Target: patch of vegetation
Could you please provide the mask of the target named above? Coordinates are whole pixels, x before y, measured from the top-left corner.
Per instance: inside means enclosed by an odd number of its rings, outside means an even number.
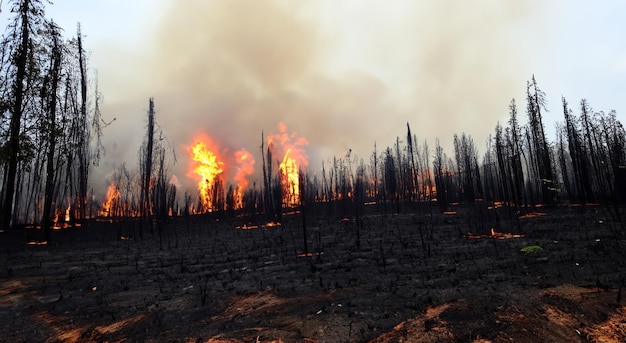
[[[526,254],[535,253],[543,250],[543,248],[537,245],[530,245],[522,248],[520,251],[526,253]]]

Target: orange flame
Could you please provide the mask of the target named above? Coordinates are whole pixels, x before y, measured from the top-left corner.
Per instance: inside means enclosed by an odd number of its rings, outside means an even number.
[[[71,206],[69,204],[65,210],[63,210],[59,209],[55,210],[55,217],[52,223],[53,223],[52,228],[54,229],[58,229],[65,228],[69,227],[69,223],[71,218],[70,214],[71,210]]]
[[[215,186],[219,176],[224,171],[223,169],[224,163],[218,159],[216,153],[210,150],[204,142],[198,142],[191,148],[191,156],[194,161],[198,162],[197,166],[192,171],[201,177],[198,183],[200,194],[200,200],[203,212],[209,212],[215,210],[217,205],[217,202],[214,196]]]
[[[254,165],[255,161],[253,157],[249,152],[244,149],[242,149],[235,152],[235,160],[238,165],[236,174],[234,177],[234,179],[237,184],[235,191],[235,208],[243,208],[243,192],[247,189],[249,182],[246,177],[254,173]]]
[[[300,194],[299,173],[301,169],[305,169],[308,164],[308,159],[303,147],[308,145],[308,141],[296,133],[287,134],[287,126],[282,122],[278,124],[279,133],[268,136],[268,146],[273,153],[284,156],[280,165],[280,173],[281,184],[283,191],[283,204],[287,206],[297,206],[300,202]]]
[[[281,183],[284,191],[283,200],[284,203],[289,206],[298,205],[300,197],[298,164],[295,158],[290,157],[291,149],[287,149],[282,162],[280,163],[281,179]]]
[[[114,211],[119,204],[120,197],[121,195],[120,191],[115,184],[116,183],[111,183],[107,190],[107,194],[105,200],[102,205],[100,211],[100,216],[110,217],[115,215]]]

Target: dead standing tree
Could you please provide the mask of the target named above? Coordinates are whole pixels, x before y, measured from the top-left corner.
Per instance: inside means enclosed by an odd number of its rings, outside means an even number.
[[[152,233],[153,229],[151,218],[151,204],[152,202],[150,189],[152,178],[154,139],[154,101],[152,97],[149,100],[148,121],[146,137],[146,141],[140,151],[141,184],[140,205],[140,215],[141,223],[139,231],[140,238],[143,238],[143,228],[149,226]]]
[[[140,183],[139,208],[140,222],[139,235],[141,239],[143,235],[143,228],[149,228],[151,234],[154,234],[154,225],[157,224],[160,236],[161,236],[162,224],[169,214],[175,212],[175,205],[176,189],[174,185],[168,183],[168,170],[171,165],[167,162],[176,163],[176,157],[175,152],[162,130],[158,125],[155,118],[154,99],[150,97],[149,104],[147,130],[145,140],[141,147],[139,152],[140,172]],[[221,197],[222,203],[221,209],[223,207],[223,196]],[[158,127],[158,133],[155,137],[155,132]],[[169,149],[171,152],[171,157],[168,153]],[[216,180],[216,188],[218,188]]]
[[[262,166],[263,172],[263,210],[266,216],[267,221],[276,221],[276,212],[272,184],[272,156],[271,149],[268,145],[267,152],[267,163],[266,160],[266,153],[264,150],[264,134],[262,130],[261,143]]]
[[[42,98],[47,108],[46,124],[45,124],[49,142],[47,154],[46,169],[45,192],[42,225],[43,223],[44,240],[49,242],[51,238],[50,234],[51,224],[50,219],[54,192],[55,160],[55,156],[57,136],[56,114],[57,104],[57,92],[60,80],[62,55],[59,28],[52,22],[47,25],[52,42],[50,57],[51,65],[48,73],[45,77],[42,89]]]
[[[542,118],[542,110],[545,110],[545,93],[538,88],[534,75],[527,85],[527,112],[529,119],[529,129],[528,133],[530,150],[535,158],[533,162],[538,174],[538,181],[540,184],[541,200],[544,205],[554,205],[554,188],[555,182],[553,172],[552,160],[550,156],[550,151],[544,130]]]
[[[2,42],[3,58],[7,58],[9,62],[1,68],[6,69],[3,82],[11,86],[7,92],[8,98],[4,99],[10,115],[8,141],[6,146],[7,162],[5,171],[4,180],[2,212],[0,216],[0,227],[5,228],[10,226],[13,214],[13,210],[17,172],[20,155],[22,121],[25,107],[25,100],[31,79],[29,77],[30,67],[33,62],[34,51],[33,36],[43,21],[43,6],[39,0],[22,0],[13,2],[12,11],[18,14],[9,26],[9,33]],[[8,61],[3,60],[3,64]]]
[[[92,161],[90,150],[90,141],[91,135],[89,122],[87,111],[87,86],[86,65],[82,43],[82,35],[79,23],[77,30],[77,36],[76,45],[78,57],[80,84],[80,110],[78,118],[79,126],[78,128],[79,132],[77,145],[78,155],[78,193],[72,205],[76,210],[70,211],[71,221],[73,221],[76,211],[78,215],[78,219],[83,220],[86,218],[86,211],[89,167],[91,159]],[[100,124],[98,102],[99,100],[96,93],[96,108],[94,114],[92,126],[98,132]],[[96,151],[101,147],[96,146]]]
[[[307,234],[306,211],[307,209],[306,196],[305,192],[306,188],[305,180],[306,182],[306,177],[302,171],[303,170],[298,170],[298,178],[299,196],[301,212],[303,233],[304,252],[304,256],[308,256],[309,252]]]

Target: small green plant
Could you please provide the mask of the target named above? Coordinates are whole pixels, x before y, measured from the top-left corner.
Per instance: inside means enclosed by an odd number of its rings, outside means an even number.
[[[543,248],[537,245],[529,245],[531,246],[526,246],[521,249],[520,251],[521,251],[528,254],[537,252],[543,250]]]

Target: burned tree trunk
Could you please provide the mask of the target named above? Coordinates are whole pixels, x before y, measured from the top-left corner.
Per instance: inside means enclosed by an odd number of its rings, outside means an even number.
[[[150,188],[152,171],[154,138],[154,103],[153,98],[149,98],[149,105],[148,118],[147,139],[142,156],[143,157],[142,164],[141,195],[140,205],[141,227],[150,226],[152,232],[152,227],[149,220],[150,214],[150,205],[151,201],[150,192]],[[140,228],[140,237],[143,235],[142,228]]]
[[[546,205],[554,205],[555,200],[554,195],[554,189],[555,181],[553,173],[552,162],[542,120],[542,115],[541,110],[545,108],[545,95],[538,87],[534,75],[527,85],[527,109],[530,127],[530,142],[531,151],[534,150],[536,160],[534,162],[538,172],[542,203]]]
[[[50,242],[51,236],[50,237],[51,224],[50,219],[53,199],[55,168],[54,164],[57,135],[56,119],[57,97],[57,90],[59,85],[61,64],[62,55],[59,40],[59,34],[58,29],[53,22],[50,25],[52,38],[51,65],[49,73],[46,77],[42,91],[42,97],[47,104],[47,123],[48,145],[46,171],[45,189],[43,213],[43,218],[42,222],[45,241]],[[48,87],[50,90],[48,94]]]
[[[82,46],[82,36],[79,24],[77,31],[77,45],[79,62],[80,78],[80,93],[81,97],[79,118],[82,125],[80,129],[78,147],[79,148],[78,183],[78,195],[75,202],[78,206],[77,211],[79,220],[85,220],[85,209],[87,197],[89,158],[89,127],[87,124],[87,81],[83,47]],[[71,218],[74,218],[75,208],[70,211]]]
[[[303,234],[304,252],[304,256],[308,256],[309,254],[307,234],[306,213],[306,208],[307,206],[305,198],[305,178],[303,172],[299,170],[298,174],[299,182],[299,188],[300,202],[302,221]]]
[[[14,57],[16,72],[12,88],[13,102],[11,108],[9,130],[8,153],[9,153],[8,164],[5,181],[4,200],[0,225],[1,228],[9,227],[11,223],[12,213],[15,191],[17,168],[19,162],[20,144],[20,134],[24,97],[26,90],[25,79],[26,81],[29,56],[30,31],[29,26],[29,14],[31,10],[31,2],[26,0],[19,4],[19,14],[17,20],[20,24],[18,46]]]

